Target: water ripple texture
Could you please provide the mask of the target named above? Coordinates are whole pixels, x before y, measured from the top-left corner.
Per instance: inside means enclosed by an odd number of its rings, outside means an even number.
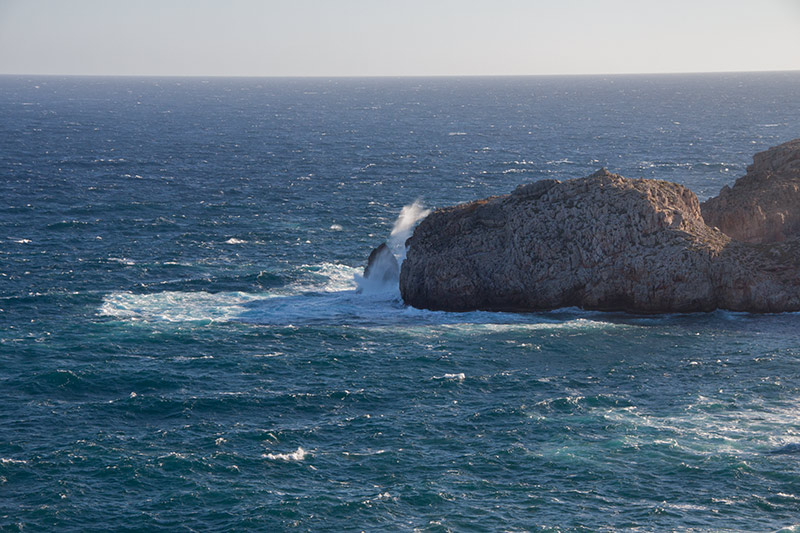
[[[0,77],[0,350],[0,531],[665,531],[799,531],[800,502],[799,315],[711,314],[643,316],[564,309],[532,314],[430,312],[405,307],[395,287],[365,287],[360,276],[370,250],[385,240],[402,261],[402,241],[424,210],[511,191],[519,184],[545,178],[583,177],[603,166],[629,177],[652,177],[684,183],[705,199],[742,174],[755,152],[800,136],[800,73],[586,77],[363,79],[223,79]]]

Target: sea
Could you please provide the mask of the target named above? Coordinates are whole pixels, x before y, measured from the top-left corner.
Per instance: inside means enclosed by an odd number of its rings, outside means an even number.
[[[423,78],[294,78],[0,77],[0,530],[77,532],[368,531],[537,531],[800,531],[800,314],[711,313],[658,315],[592,312],[571,308],[531,314],[431,312],[405,306],[395,285],[363,288],[361,275],[371,249],[390,239],[401,244],[427,210],[500,194],[535,180],[581,178],[603,167],[631,178],[656,178],[686,184],[703,201],[744,174],[753,154],[800,136],[800,72],[677,75]]]

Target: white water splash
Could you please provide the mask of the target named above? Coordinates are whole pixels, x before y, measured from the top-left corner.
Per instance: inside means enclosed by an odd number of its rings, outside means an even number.
[[[294,452],[286,453],[272,453],[264,454],[263,457],[267,459],[280,461],[293,462],[298,462],[304,460],[308,453],[302,447],[298,447]]]
[[[430,214],[430,210],[423,207],[418,199],[412,203],[403,207],[396,221],[392,230],[387,244],[397,259],[401,265],[406,256],[405,243],[410,236],[413,229],[417,223]]]
[[[242,313],[248,303],[258,300],[260,296],[239,292],[229,292],[213,293],[198,291],[189,292],[169,291],[141,294],[126,291],[111,293],[105,296],[99,310],[100,315],[137,321],[155,322],[170,322],[221,321],[226,322],[234,319]]]
[[[434,380],[446,380],[450,381],[463,382],[466,377],[465,373],[447,373],[442,376],[434,376]]]
[[[422,204],[417,200],[411,204],[404,206],[395,222],[386,245],[391,255],[387,257],[379,255],[370,268],[370,272],[368,280],[358,273],[355,277],[360,292],[372,294],[391,294],[399,296],[399,272],[406,255],[405,242],[410,236],[415,225],[429,214],[431,210],[423,208]],[[397,262],[391,260],[392,255]]]

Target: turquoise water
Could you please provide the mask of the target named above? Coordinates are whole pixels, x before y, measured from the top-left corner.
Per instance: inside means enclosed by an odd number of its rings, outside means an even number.
[[[800,136],[800,73],[677,76],[424,79],[288,79],[0,78],[0,408],[0,529],[11,531],[174,531],[285,530],[558,531],[635,530],[768,531],[800,529],[799,315],[754,315],[728,312],[650,317],[567,309],[535,314],[428,312],[405,307],[395,289],[357,293],[355,280],[372,248],[387,238],[402,207],[416,200],[431,208],[506,192],[533,179],[582,177],[603,166],[629,177],[655,177],[685,184],[705,199],[742,174],[755,152]]]

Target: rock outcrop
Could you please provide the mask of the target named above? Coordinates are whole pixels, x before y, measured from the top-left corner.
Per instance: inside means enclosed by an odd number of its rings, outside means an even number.
[[[482,310],[530,311],[576,306],[586,309],[613,310],[646,313],[709,311],[718,308],[763,312],[800,310],[800,242],[788,241],[771,245],[755,245],[733,241],[727,234],[704,223],[696,195],[681,185],[657,180],[629,179],[602,170],[586,178],[565,181],[545,180],[518,187],[512,194],[436,210],[421,222],[407,243],[407,256],[400,273],[400,291],[405,302],[415,307],[451,311]]]
[[[725,186],[717,197],[709,199],[701,205],[703,217],[709,226],[717,227],[732,238],[743,242],[754,243],[779,242],[800,234],[800,138],[755,154],[752,165],[748,167],[746,175],[738,179],[733,187]]]

